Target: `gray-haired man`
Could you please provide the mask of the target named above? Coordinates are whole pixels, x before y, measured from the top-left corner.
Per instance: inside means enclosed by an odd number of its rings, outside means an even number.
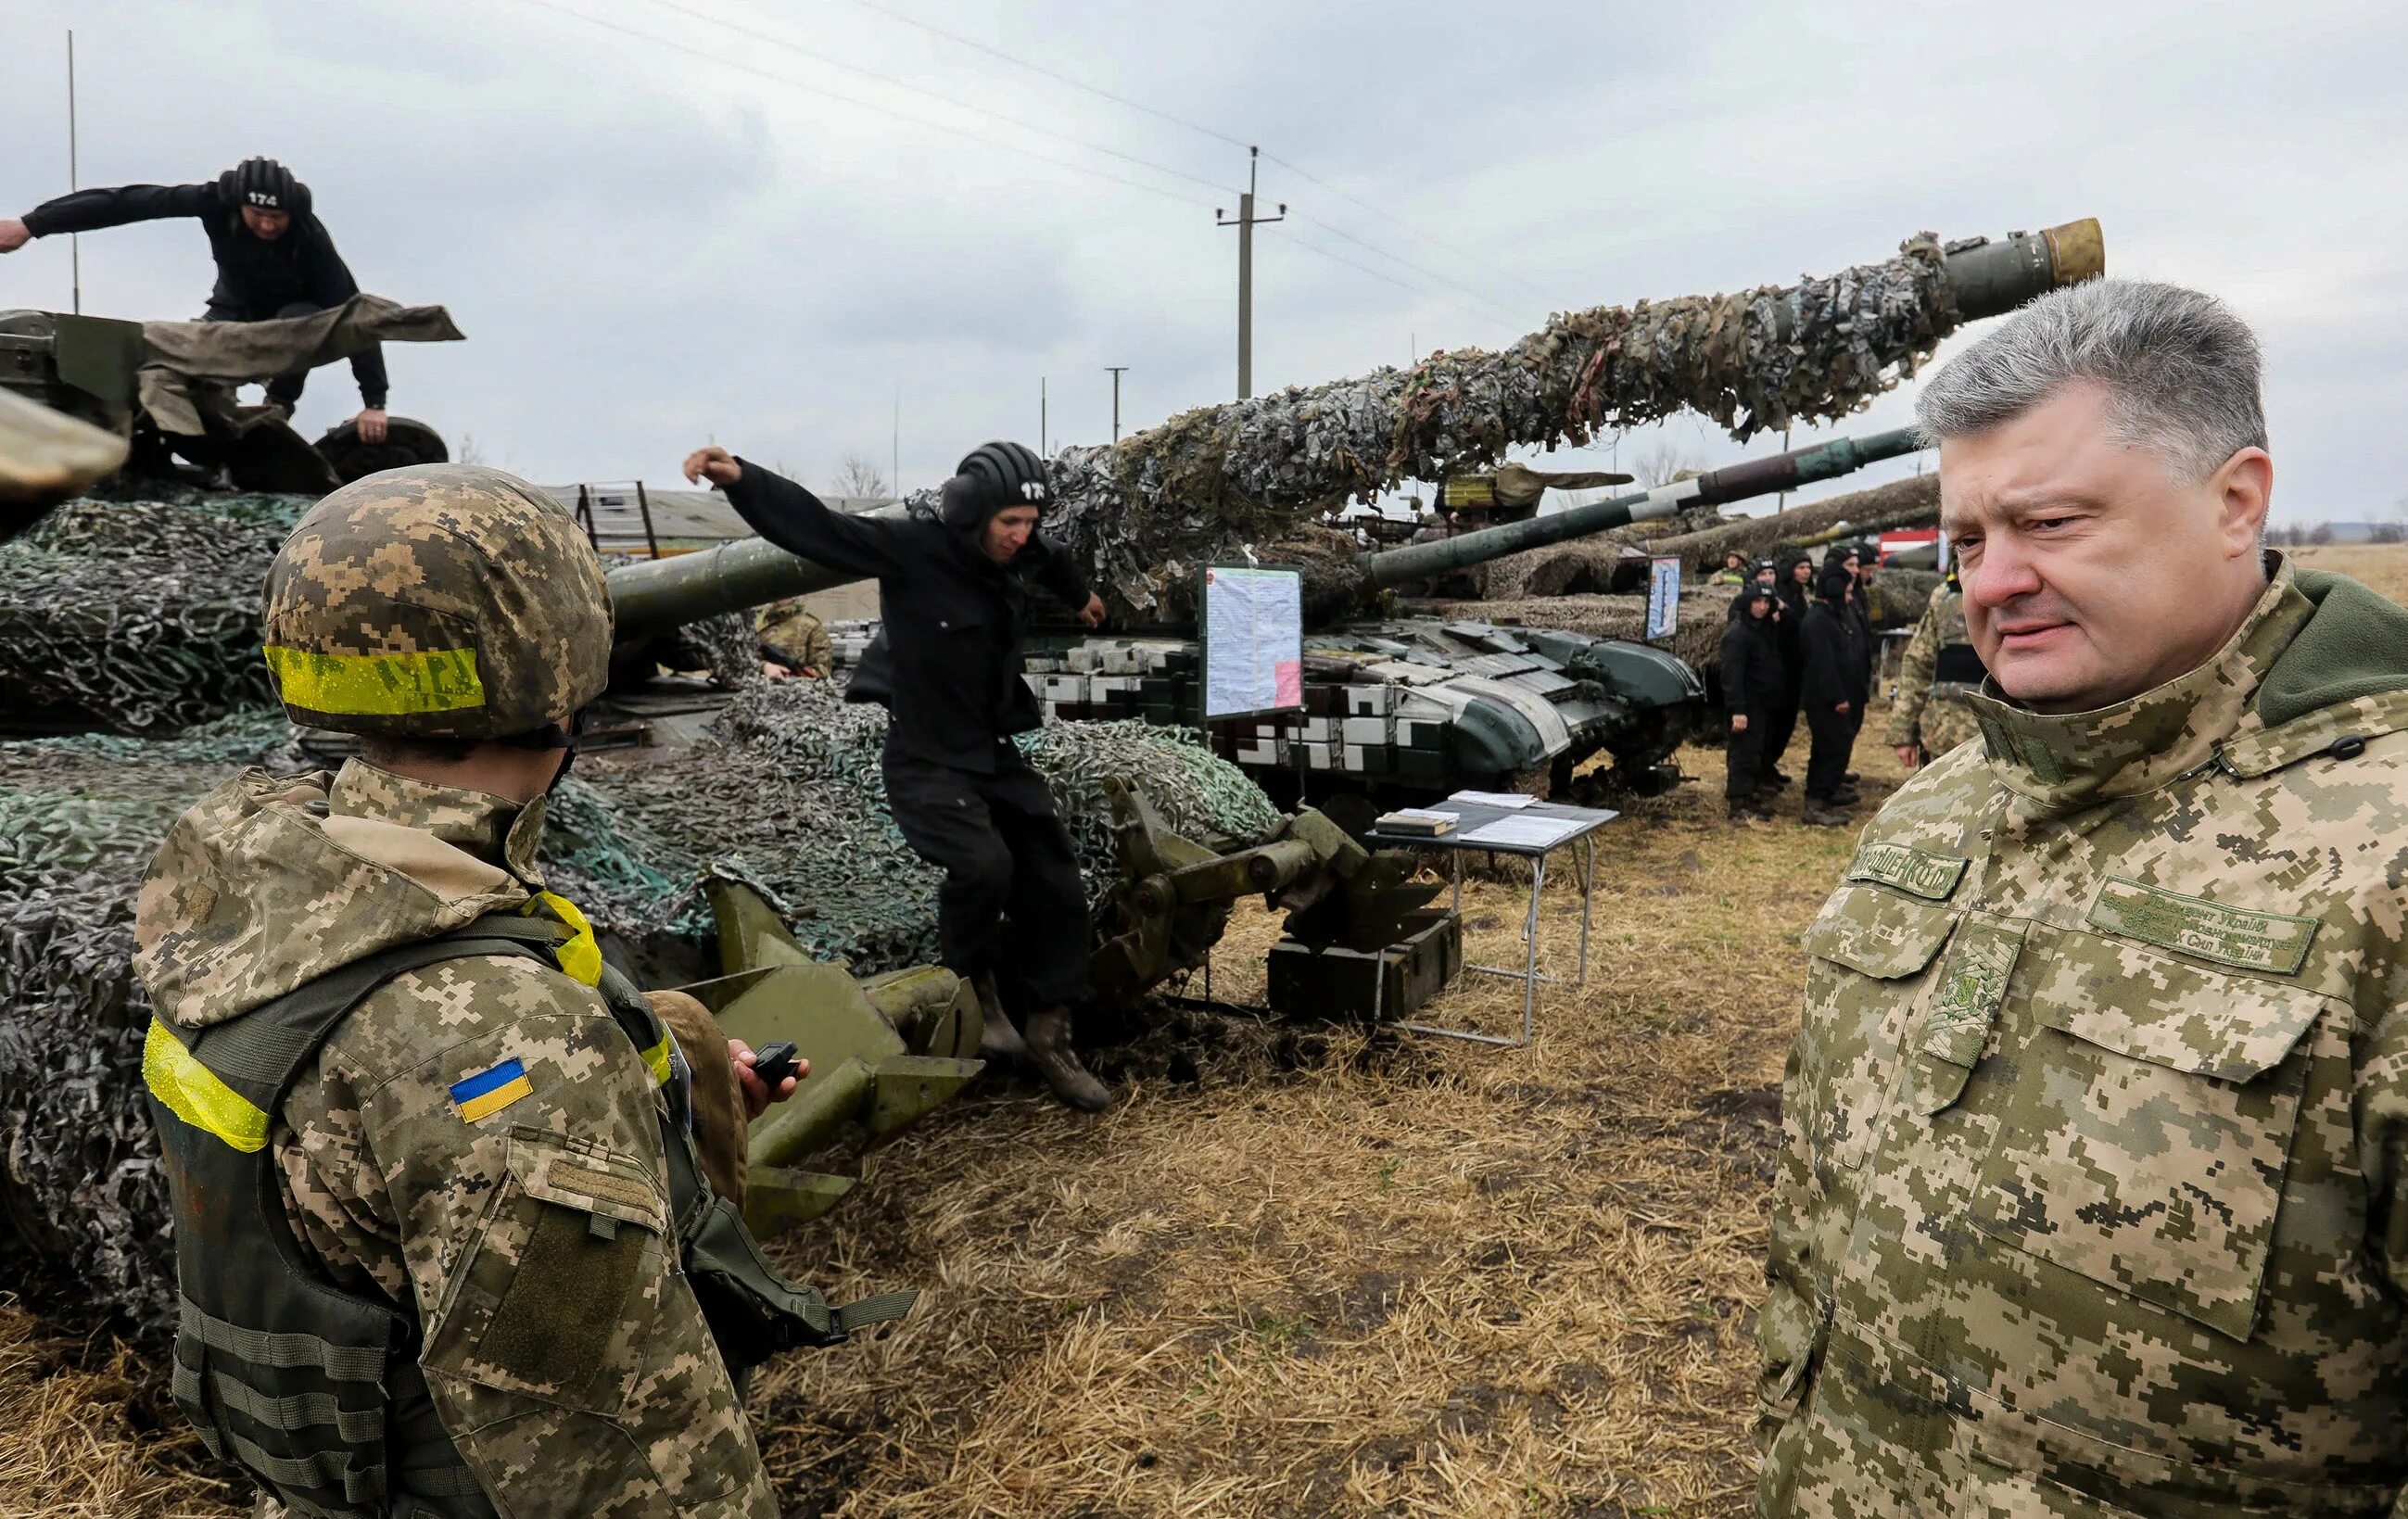
[[[1960,553],[1969,631],[1992,677],[1973,704],[1985,737],[1920,771],[1869,826],[1842,882],[1811,929],[1804,1019],[1787,1072],[1762,1346],[1760,1512],[1777,1514],[2392,1514],[2408,1473],[2408,614],[2347,579],[2295,569],[2258,546],[2272,482],[2249,330],[2211,297],[2164,285],[2106,280],[2057,293],[2018,312],[1929,381],[1917,410],[1940,446],[1943,520]]]

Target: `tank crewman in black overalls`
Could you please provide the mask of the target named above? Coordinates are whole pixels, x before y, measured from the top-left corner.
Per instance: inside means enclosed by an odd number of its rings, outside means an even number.
[[[190,217],[200,222],[209,240],[218,278],[203,317],[206,321],[251,322],[306,315],[339,305],[360,292],[356,282],[312,208],[310,190],[276,160],[255,157],[207,182],[173,186],[140,184],[82,190],[45,202],[19,219],[0,219],[0,253],[13,252],[34,237],[93,231],[148,221]],[[364,405],[355,420],[361,441],[375,445],[386,440],[388,384],[380,346],[369,346],[351,360]],[[305,386],[307,371],[294,371],[268,382],[265,398],[290,418]]]
[[[889,518],[839,515],[797,483],[716,447],[695,451],[684,464],[688,480],[716,484],[750,526],[773,544],[829,567],[879,580],[891,716],[882,764],[892,816],[914,852],[947,873],[939,899],[942,962],[977,987],[986,1022],[983,1054],[1025,1058],[1061,1100],[1087,1111],[1102,1111],[1111,1093],[1081,1064],[1072,1047],[1070,1009],[1088,996],[1089,924],[1082,879],[1049,789],[1010,739],[1040,724],[1042,713],[1023,671],[1023,642],[1032,581],[1057,595],[1093,627],[1105,612],[1077,565],[1035,531],[1052,494],[1042,461],[1020,443],[990,442],[970,452],[942,489],[940,510]],[[1029,1010],[1025,1044],[1007,1015],[1008,1006]]]

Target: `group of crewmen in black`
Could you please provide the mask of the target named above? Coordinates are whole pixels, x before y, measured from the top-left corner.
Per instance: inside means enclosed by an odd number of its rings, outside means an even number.
[[[1847,766],[1872,688],[1877,646],[1867,606],[1866,582],[1876,567],[1877,552],[1870,546],[1847,541],[1828,549],[1819,567],[1802,549],[1748,566],[1733,554],[1717,581],[1735,574],[1742,577],[1720,646],[1720,681],[1727,711],[1727,805],[1732,821],[1770,821],[1772,798],[1794,781],[1778,767],[1802,715],[1810,737],[1801,821],[1818,826],[1845,825],[1860,777]]]

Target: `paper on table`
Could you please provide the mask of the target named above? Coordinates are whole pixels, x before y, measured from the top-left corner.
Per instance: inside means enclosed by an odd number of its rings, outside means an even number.
[[[1461,813],[1455,811],[1415,808],[1398,808],[1392,810],[1388,815],[1436,821],[1440,820],[1456,822],[1461,821]]]
[[[1584,821],[1541,816],[1501,819],[1459,836],[1459,841],[1465,844],[1486,844],[1521,848],[1545,848],[1559,842],[1586,826]]]
[[[1536,798],[1521,794],[1496,794],[1466,790],[1453,794],[1445,800],[1482,807],[1518,810],[1531,805]]]

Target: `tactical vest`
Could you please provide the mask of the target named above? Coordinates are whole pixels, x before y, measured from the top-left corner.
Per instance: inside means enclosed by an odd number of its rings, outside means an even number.
[[[296,1512],[339,1519],[490,1519],[496,1512],[438,1420],[417,1360],[421,1328],[412,1313],[326,1283],[287,1218],[269,1142],[271,1118],[326,1039],[370,993],[394,977],[450,959],[500,955],[526,957],[560,969],[560,947],[576,932],[559,924],[518,915],[491,915],[452,933],[394,948],[341,967],[244,1015],[194,1033],[154,1019],[146,1044],[144,1072],[174,1211],[179,1297],[172,1395],[213,1455],[246,1470]],[[856,1327],[902,1316],[915,1294],[892,1292],[832,1310],[814,1289],[788,1281],[766,1262],[734,1205],[711,1192],[692,1145],[681,1056],[647,1001],[617,973],[601,967],[595,987],[664,1091],[661,1129],[681,1262],[732,1376],[792,1346],[839,1344]]]

